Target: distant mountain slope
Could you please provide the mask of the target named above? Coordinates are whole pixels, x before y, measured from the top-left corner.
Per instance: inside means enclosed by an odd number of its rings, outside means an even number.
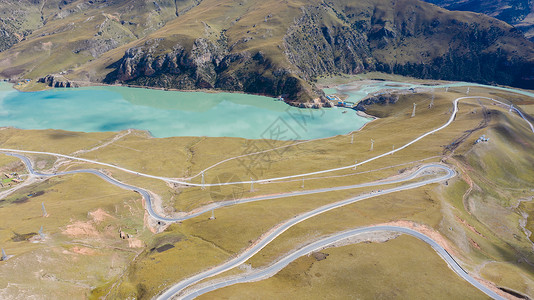
[[[481,13],[491,16],[504,21],[516,27],[524,32],[526,37],[534,41],[534,1],[530,0],[465,0],[461,1],[445,0],[424,0],[445,8],[449,10],[470,11]]]
[[[55,13],[48,14],[43,25],[0,55],[0,77],[18,78],[25,77],[35,78],[64,71],[68,80],[77,80],[187,89],[209,88],[272,95],[286,94],[289,99],[307,101],[322,94],[313,87],[316,76],[341,73],[357,73],[377,70],[424,78],[474,81],[532,88],[534,84],[534,45],[508,24],[483,15],[466,12],[451,12],[418,0],[338,0],[330,1],[308,0],[262,0],[223,1],[219,0],[151,1],[137,0],[87,1],[79,0],[67,4]]]

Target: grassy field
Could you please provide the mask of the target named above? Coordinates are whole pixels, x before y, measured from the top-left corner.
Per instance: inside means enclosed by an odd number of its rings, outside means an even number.
[[[413,220],[447,232],[442,223],[448,218],[443,218],[442,214],[449,201],[458,201],[456,196],[439,201],[441,188],[437,190],[431,187],[379,199],[374,199],[353,205],[300,224],[286,233],[266,248],[250,262],[253,266],[264,265],[296,246],[312,238],[347,228],[400,219]],[[347,192],[272,200],[264,203],[255,203],[217,210],[215,221],[208,221],[209,214],[183,222],[180,232],[198,237],[230,255],[238,252],[252,242],[258,236],[276,224],[298,213],[308,210],[321,204],[343,199],[362,191]],[[306,168],[306,161],[312,161],[325,168],[343,165],[343,161],[351,161],[350,157],[370,155],[366,145],[362,143],[350,144],[346,136],[340,136],[324,141],[304,144],[287,151],[289,157],[296,157],[292,171],[315,169],[315,166]],[[480,106],[473,104],[461,104],[461,111],[456,120],[446,132],[438,133],[411,149],[365,167],[361,167],[358,171],[371,170],[386,166],[394,161],[398,163],[414,160],[442,153],[445,141],[461,136],[466,129],[475,128],[481,122],[481,114],[472,113]],[[403,133],[404,126],[410,128],[410,121],[424,120],[429,123],[424,129],[440,126],[447,118],[446,111],[449,104],[444,100],[436,109],[445,113],[438,118],[430,118],[431,112],[423,111],[417,120],[406,119],[411,109],[410,103],[398,103],[394,111],[387,107],[374,108],[373,114],[382,114],[383,118],[368,125],[363,131],[356,133],[356,137],[373,134],[379,136],[384,135],[396,118],[397,132]],[[497,241],[497,246],[480,252],[470,244],[470,229],[454,218],[455,230],[464,232],[463,241],[457,244],[466,254],[460,254],[468,262],[474,257],[476,264],[478,256],[509,261],[513,259],[509,254],[495,255],[499,247],[511,248],[490,233],[490,240],[485,243],[491,245]],[[387,170],[332,179],[305,180],[305,187],[321,187],[333,184],[340,185],[385,177],[397,173],[399,169]],[[214,200],[199,189],[187,189],[175,198],[180,201],[176,208],[186,210]],[[243,196],[274,193],[299,188],[302,182],[296,181],[274,185],[270,184],[256,185],[256,191],[251,194],[247,187],[243,187]],[[291,163],[281,158],[272,163],[264,175],[266,177],[288,175],[286,169],[282,166]],[[402,135],[391,136],[387,142],[401,144],[417,134],[406,128],[404,139]],[[228,172],[238,172],[243,166],[233,162],[229,162],[220,168]],[[473,135],[468,138],[464,145],[470,145],[478,137]],[[203,143],[198,143],[196,154],[201,155]],[[390,150],[385,147],[375,146],[375,152]],[[321,152],[321,161],[311,157]],[[360,218],[355,218],[354,209],[359,212]],[[424,95],[419,95],[414,98],[426,99]],[[467,221],[476,224],[476,219]],[[461,94],[453,91],[452,96]],[[206,182],[211,182],[208,174]],[[451,188],[458,189],[454,183]],[[322,165],[323,160],[330,162]],[[349,146],[353,151],[346,151]],[[458,195],[463,196],[461,190]]]
[[[96,176],[80,174],[71,176],[52,178],[30,186],[13,194],[6,199],[8,203],[0,205],[0,220],[1,218],[0,243],[8,255],[15,255],[0,266],[0,298],[9,298],[15,295],[22,297],[29,297],[33,295],[54,295],[59,298],[81,299],[86,298],[91,287],[100,285],[119,277],[130,262],[144,246],[143,240],[151,240],[153,236],[143,223],[144,212],[138,195],[108,184]],[[133,238],[126,240],[119,238],[119,229],[129,233]],[[45,237],[43,241],[37,233],[42,225]],[[48,215],[44,218],[40,203],[44,203]],[[39,196],[26,197],[30,190]],[[8,200],[27,198],[21,201]]]
[[[198,299],[271,299],[290,296],[298,299],[390,299],[394,298],[403,299],[426,298],[441,299],[489,299],[485,295],[461,279],[449,269],[446,263],[433,251],[431,247],[412,237],[401,236],[384,243],[365,243],[325,249],[319,252],[329,255],[324,259],[319,261],[312,256],[304,256],[293,262],[273,277],[259,282],[240,284],[228,287],[203,295]]]
[[[460,103],[458,116],[450,126],[395,154],[352,169],[275,183],[254,184],[254,191],[248,185],[219,189],[184,188],[93,164],[57,161],[53,156],[31,155],[37,170],[103,169],[121,181],[148,189],[160,197],[166,212],[187,211],[215,201],[300,190],[360,183],[387,178],[414,168],[424,163],[444,161],[456,169],[461,175],[448,182],[369,199],[320,215],[295,226],[280,236],[247,263],[255,267],[264,266],[296,247],[319,237],[345,229],[400,220],[416,222],[434,230],[451,244],[456,256],[469,271],[510,289],[532,296],[529,286],[532,273],[525,261],[532,262],[530,243],[519,223],[527,213],[525,228],[533,231],[532,202],[522,201],[532,196],[533,161],[530,154],[534,141],[524,121],[494,105],[474,99]],[[58,260],[64,251],[71,252],[74,241],[60,232],[77,222],[90,222],[103,237],[96,239],[75,237],[75,243],[90,244],[102,260],[94,265],[99,275],[89,281],[62,282],[52,286],[44,293],[62,289],[71,283],[74,299],[83,294],[95,298],[107,295],[111,298],[149,298],[173,283],[226,260],[248,246],[269,229],[287,219],[325,204],[345,199],[374,189],[369,188],[278,199],[233,206],[215,211],[216,220],[208,220],[210,213],[168,227],[163,234],[154,235],[145,226],[139,195],[119,189],[90,174],[54,178],[29,186],[9,196],[0,208],[1,225],[0,242],[15,258],[10,270],[31,270],[31,266],[20,263],[28,257],[49,257],[52,252],[41,243],[13,242],[14,231],[20,235],[36,233],[41,225],[50,233]],[[400,146],[431,129],[439,127],[449,119],[453,99],[465,95],[465,87],[447,91],[436,90],[435,106],[429,109],[431,94],[404,94],[396,105],[370,106],[368,113],[381,117],[354,133],[354,142],[346,135],[292,145],[282,152],[273,152],[267,157],[258,155],[226,162],[205,172],[206,183],[227,179],[270,178],[351,165]],[[113,133],[76,133],[48,130],[20,130],[11,128],[0,131],[0,147],[64,153],[113,164],[144,173],[178,178],[193,176],[223,159],[249,153],[253,142],[255,151],[270,149],[268,141],[233,138],[188,137],[155,139],[140,131]],[[303,275],[299,266],[310,264],[309,258],[303,258],[283,272],[288,275],[251,285],[250,292],[259,287],[266,287],[265,295],[276,296],[275,289],[308,286],[293,292],[300,296],[313,295],[324,284],[330,284],[336,267],[353,264],[358,266],[376,251],[388,258],[365,286],[350,284],[351,291],[337,287],[331,297],[338,297],[344,293],[368,295],[380,290],[386,295],[425,296],[437,277],[450,276],[452,288],[443,288],[443,295],[477,297],[470,286],[462,285],[449,270],[428,273],[426,288],[410,290],[402,287],[411,286],[405,282],[391,281],[397,289],[385,288],[380,276],[400,273],[401,264],[390,271],[385,267],[398,260],[391,252],[410,259],[419,258],[441,270],[447,267],[427,246],[411,242],[407,236],[384,244],[356,245],[333,249],[328,259],[312,265],[323,276],[310,278]],[[470,94],[503,98],[528,107],[532,104],[529,98],[472,87]],[[128,240],[117,239],[118,228],[128,228],[142,244],[142,248],[128,248]],[[87,213],[102,209],[113,217],[100,225]],[[21,171],[22,165],[12,158],[0,156],[0,166]],[[332,259],[361,250],[362,260]],[[43,195],[16,204],[18,199],[36,191],[44,191]],[[45,202],[50,217],[40,218],[40,202]],[[94,256],[78,254],[84,260],[79,269],[92,263]],[[473,144],[482,133],[491,138],[489,143]],[[73,273],[54,271],[57,278],[69,278]],[[228,295],[237,287],[221,290],[220,298]],[[410,117],[414,101],[417,105],[416,117]],[[0,283],[0,291],[14,292]],[[422,270],[415,268],[406,271],[416,274]],[[191,182],[201,183],[198,175]],[[370,140],[374,141],[374,150],[370,150]],[[525,281],[514,284],[519,276]],[[254,163],[259,156],[263,164]],[[57,211],[69,211],[61,216]],[[88,275],[80,271],[79,278]],[[411,250],[402,254],[404,247]],[[40,276],[34,282],[43,282]]]

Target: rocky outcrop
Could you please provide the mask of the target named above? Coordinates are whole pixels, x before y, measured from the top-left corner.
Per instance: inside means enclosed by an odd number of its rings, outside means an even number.
[[[289,98],[295,99],[305,97],[300,80],[293,75],[288,70],[274,66],[271,62],[261,51],[254,53],[245,52],[235,53],[230,53],[223,43],[214,43],[201,37],[193,41],[191,49],[187,49],[179,43],[173,46],[172,50],[165,54],[156,54],[162,40],[152,40],[139,47],[129,49],[119,61],[114,65],[116,69],[106,77],[105,82],[110,83],[118,82],[136,85],[183,89],[217,89],[275,96],[280,95],[285,95]]]
[[[313,86],[317,77],[335,74],[356,74],[369,71],[393,73],[427,79],[456,80],[530,88],[534,87],[534,44],[526,39],[515,29],[500,21],[481,15],[449,12],[432,5],[412,0],[382,0],[350,1],[338,0],[332,1],[310,2],[298,9],[299,13],[291,14],[291,20],[285,19],[276,24],[278,30],[286,34],[274,35],[270,27],[272,15],[267,13],[263,21],[252,24],[237,18],[229,28],[216,32],[210,25],[205,24],[205,33],[192,36],[189,32],[178,37],[151,39],[141,45],[128,49],[120,60],[111,66],[115,70],[106,76],[106,83],[117,82],[145,86],[181,89],[215,89],[277,96],[282,95],[294,105],[320,105],[320,101],[309,102],[325,95]]]
[[[284,39],[287,57],[298,69],[297,74],[307,80],[327,74],[356,74],[366,71],[378,71],[405,75],[427,79],[439,79],[477,82],[487,84],[500,84],[528,88],[534,88],[534,44],[525,39],[517,30],[490,20],[489,24],[466,23],[447,16],[443,16],[432,18],[420,15],[425,12],[419,7],[413,7],[412,14],[394,14],[396,7],[368,7],[355,13],[347,13],[356,10],[349,6],[335,5],[331,1],[327,9],[320,7],[305,7],[301,16],[290,29]],[[326,13],[333,13],[343,22],[328,24],[322,20],[328,19]],[[518,46],[523,53],[507,50]],[[515,46],[508,46],[509,41],[514,41]]]
[[[354,109],[360,111],[366,111],[366,107],[375,104],[381,105],[394,104],[398,101],[399,97],[398,95],[392,94],[386,94],[384,95],[372,96],[368,98],[361,100]]]
[[[60,88],[64,88],[79,87],[80,85],[74,82],[70,81],[61,75],[48,75],[42,78],[39,78],[38,82],[47,84],[48,86],[53,87]]]
[[[111,38],[109,39],[96,39],[84,40],[80,42],[77,46],[72,52],[76,54],[81,53],[79,52],[87,51],[93,58],[97,58],[106,52],[115,48],[121,44],[116,40]]]
[[[448,0],[424,0],[427,2],[435,4],[450,10],[459,11],[471,11],[485,14],[506,22],[521,30],[527,38],[534,42],[534,20],[531,19],[534,15],[534,2],[530,0],[468,0],[464,1]]]
[[[289,30],[287,35],[284,37],[285,53],[288,58],[300,71],[299,75],[305,78],[312,78],[318,75],[343,73],[348,74],[356,74],[368,70],[373,69],[376,61],[372,56],[367,39],[362,33],[347,26],[328,26],[321,23],[323,9],[314,7],[310,7],[302,11],[302,15]]]

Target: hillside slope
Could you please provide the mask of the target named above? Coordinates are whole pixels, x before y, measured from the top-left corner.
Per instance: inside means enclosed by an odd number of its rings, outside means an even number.
[[[450,10],[471,11],[485,14],[506,22],[514,26],[524,32],[525,36],[534,42],[534,2],[529,0],[469,0],[463,1],[441,0],[426,0],[426,1]]]
[[[374,70],[424,78],[470,81],[530,88],[534,86],[534,45],[508,24],[482,15],[465,12],[451,12],[417,0],[399,0],[329,1],[307,0],[226,1],[208,0],[168,1],[118,0],[97,2],[79,0],[68,4],[57,13],[45,18],[44,25],[10,48],[0,54],[0,76],[10,78],[38,78],[65,70],[67,80],[114,83],[184,89],[216,89],[273,95],[284,95],[291,100],[308,101],[322,94],[313,86],[316,76],[343,73],[353,74]]]

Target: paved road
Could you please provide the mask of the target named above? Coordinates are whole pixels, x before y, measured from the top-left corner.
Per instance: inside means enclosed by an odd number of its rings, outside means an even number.
[[[176,221],[176,220],[160,216],[153,210],[152,205],[152,199],[149,192],[143,189],[123,183],[110,177],[103,173],[97,170],[89,169],[68,171],[51,174],[47,174],[38,172],[33,169],[31,162],[28,158],[24,156],[19,154],[6,152],[1,152],[3,153],[21,159],[25,165],[29,173],[35,176],[42,177],[51,177],[63,175],[75,174],[79,174],[84,173],[93,174],[103,179],[108,182],[117,186],[124,189],[133,191],[138,193],[142,195],[145,200],[146,204],[146,209],[151,216],[155,219],[159,221],[168,222],[172,222]]]
[[[50,176],[80,173],[89,173],[97,175],[105,180],[122,188],[138,192],[144,197],[147,203],[147,210],[151,216],[160,221],[171,222],[193,217],[206,211],[193,214],[177,219],[166,218],[158,215],[153,211],[150,194],[142,189],[122,183],[96,170],[79,170],[63,172],[55,174],[42,174],[34,171],[29,160],[25,157],[14,153],[44,154],[92,163],[106,166],[142,176],[190,186],[214,186],[273,181],[300,177],[348,169],[370,162],[402,150],[427,136],[437,132],[449,126],[455,118],[458,111],[458,101],[466,99],[486,99],[503,104],[499,101],[490,98],[469,96],[458,98],[454,101],[453,111],[449,120],[443,125],[420,136],[401,147],[353,165],[325,170],[294,175],[253,181],[247,181],[212,184],[197,184],[176,180],[169,178],[140,173],[110,164],[90,160],[56,153],[20,150],[14,149],[0,149],[22,159],[32,174],[39,176]],[[232,260],[224,264],[202,273],[198,274],[175,285],[160,296],[160,299],[166,299],[199,281],[225,271],[241,264],[268,244],[276,237],[294,225],[318,214],[365,199],[377,196],[422,186],[428,184],[446,180],[453,177],[454,173],[450,168],[440,165],[430,165],[429,167],[440,168],[446,171],[447,175],[381,191],[375,193],[363,195],[321,207],[312,211],[300,215],[282,224],[263,238],[255,245]],[[268,196],[261,198],[242,199],[240,203],[270,199],[277,196]],[[317,190],[314,193],[331,191],[355,187],[339,187],[327,189]],[[520,111],[514,108],[529,125],[534,133],[534,127],[523,115]],[[237,203],[233,202],[220,204],[219,207]],[[400,179],[389,183],[402,182],[406,179]],[[302,192],[296,192],[291,196],[295,196]],[[281,198],[288,195],[280,195]],[[313,193],[311,190],[306,193]]]
[[[353,185],[301,191],[249,198],[245,198],[214,203],[194,210],[179,217],[173,218],[164,217],[154,211],[151,196],[149,192],[143,189],[123,183],[97,170],[87,169],[62,172],[51,174],[47,174],[38,172],[33,169],[31,162],[26,156],[14,153],[4,152],[0,152],[21,159],[25,165],[30,174],[41,177],[49,177],[72,174],[88,173],[98,176],[108,182],[124,189],[138,192],[145,199],[147,212],[156,220],[166,222],[178,222],[193,218],[215,209],[240,204],[258,201],[269,200],[297,196],[359,188],[363,187],[380,186],[408,181],[416,178],[422,176],[422,174],[439,170],[443,170],[444,166],[439,164],[431,165],[425,165],[406,177],[402,177],[392,180],[387,180]]]
[[[313,190],[296,192],[286,194],[267,196],[223,202],[215,207],[207,207],[202,211],[175,219],[162,217],[157,214],[152,208],[151,197],[147,191],[134,186],[128,185],[114,179],[96,170],[77,170],[47,174],[41,173],[34,170],[30,160],[26,157],[22,155],[14,153],[4,153],[22,160],[31,175],[42,177],[49,177],[72,174],[89,173],[100,177],[108,182],[124,189],[131,190],[139,193],[145,198],[146,204],[146,208],[150,215],[157,220],[167,222],[174,222],[183,220],[194,217],[209,210],[230,205],[285,197],[303,195],[356,188],[361,187],[391,184],[404,182],[432,173],[437,170],[445,171],[443,175],[418,182],[411,183],[401,186],[369,193],[338,202],[326,205],[294,217],[277,227],[266,235],[253,246],[237,256],[237,257],[224,264],[189,278],[175,285],[164,293],[157,299],[168,299],[195,283],[223,272],[236,267],[243,263],[262,249],[278,236],[293,226],[305,220],[328,211],[366,199],[399,191],[420,187],[428,184],[435,183],[450,179],[455,176],[455,172],[447,166],[436,164],[427,165],[422,167],[415,172],[405,177],[387,181]],[[276,267],[271,267],[264,272],[269,273],[276,269]],[[432,243],[438,245],[433,240]],[[467,278],[472,278],[466,274]],[[276,264],[272,266],[280,266]]]
[[[336,168],[312,172],[293,175],[273,178],[264,179],[253,181],[227,182],[222,183],[204,184],[193,183],[166,177],[152,175],[138,172],[111,164],[57,153],[24,150],[0,148],[0,151],[16,153],[37,154],[48,155],[91,163],[113,168],[129,173],[149,178],[157,179],[173,183],[189,186],[205,187],[214,186],[255,183],[276,181],[294,178],[299,178],[307,176],[320,174],[348,169],[356,167],[397,152],[417,142],[427,136],[437,132],[445,128],[451,124],[455,118],[458,111],[458,103],[460,100],[473,99],[485,99],[508,106],[510,105],[507,104],[492,98],[473,96],[468,96],[455,99],[453,103],[453,111],[450,118],[445,124],[438,128],[430,131],[420,136],[406,144],[398,148],[358,163],[347,166]],[[515,107],[512,109],[517,112],[529,125],[534,133],[534,127],[530,121]]]
[[[158,299],[167,299],[195,283],[223,272],[236,267],[243,263],[262,249],[278,236],[293,226],[305,220],[325,212],[366,199],[399,191],[415,188],[429,184],[447,180],[455,176],[455,172],[447,166],[436,164],[432,164],[421,167],[420,169],[406,177],[377,183],[371,183],[340,187],[328,188],[305,191],[295,192],[284,195],[276,195],[252,198],[235,201],[227,201],[217,205],[217,207],[221,207],[241,203],[286,197],[348,189],[367,186],[390,184],[403,182],[414,179],[427,173],[431,170],[440,170],[445,171],[445,175],[405,185],[358,196],[342,201],[326,205],[306,213],[297,216],[282,224],[265,236],[252,247],[232,260],[224,264],[189,278],[177,284],[161,295]],[[22,155],[14,153],[4,153],[16,157],[22,160],[31,174],[37,176],[44,177],[48,177],[71,174],[86,173],[97,175],[108,182],[125,189],[135,191],[139,193],[145,198],[146,204],[146,208],[150,215],[157,220],[167,222],[174,222],[191,218],[215,208],[206,208],[202,211],[175,219],[160,216],[152,209],[151,196],[147,191],[118,181],[96,170],[77,170],[55,173],[57,174],[47,174],[36,172],[33,168],[30,160],[26,157]]]
[[[410,189],[416,188],[430,184],[447,180],[455,176],[455,172],[447,166],[436,164],[423,167],[417,173],[420,175],[424,168],[437,168],[445,171],[445,174],[435,178],[426,179],[419,182],[413,182],[400,186],[361,195],[341,201],[325,205],[313,210],[296,216],[281,224],[271,231],[266,234],[255,244],[234,258],[218,266],[188,278],[174,285],[158,297],[158,299],[168,299],[178,294],[186,288],[198,282],[239,266],[266,246],[277,237],[293,226],[308,219],[331,210],[339,208],[356,202],[374,197]]]
[[[300,257],[321,249],[335,243],[364,233],[377,232],[396,232],[413,236],[430,245],[446,262],[454,272],[480,290],[490,297],[497,299],[505,299],[479,282],[468,274],[463,269],[446,250],[429,237],[417,231],[408,228],[393,226],[372,226],[370,227],[358,228],[336,234],[319,240],[292,252],[268,267],[238,277],[234,277],[230,279],[212,283],[197,289],[190,290],[180,297],[182,299],[192,299],[201,295],[221,288],[239,283],[249,282],[261,280],[268,278],[276,274],[290,263]]]

